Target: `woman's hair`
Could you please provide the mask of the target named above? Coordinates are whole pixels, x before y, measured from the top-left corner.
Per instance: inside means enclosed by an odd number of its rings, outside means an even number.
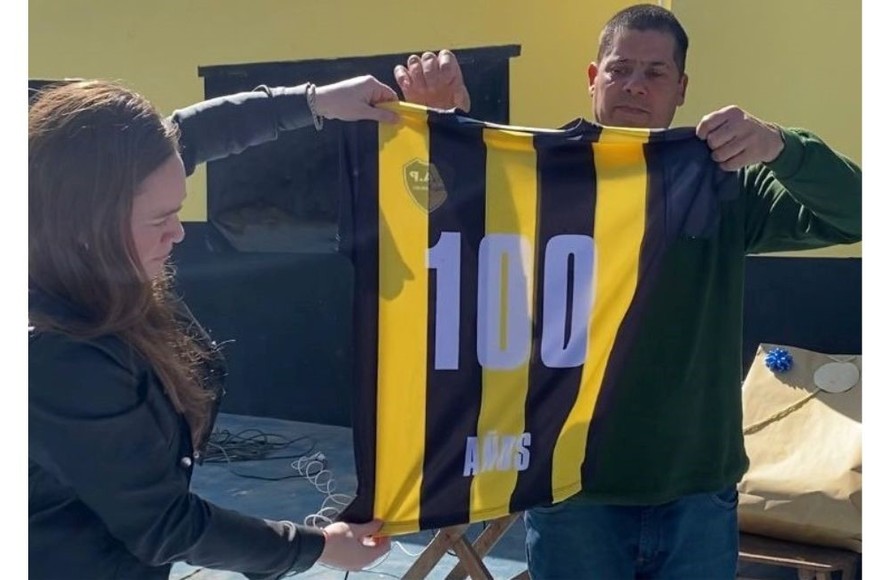
[[[201,367],[209,355],[208,347],[195,339],[177,319],[177,305],[171,293],[171,271],[168,267],[157,279],[150,280],[137,256],[131,233],[131,211],[134,198],[143,180],[177,153],[178,144],[175,125],[164,121],[152,104],[138,94],[115,83],[103,81],[81,81],[45,89],[30,106],[29,119],[29,281],[41,291],[68,304],[77,315],[61,317],[38,311],[30,312],[31,324],[37,330],[52,330],[84,339],[113,334],[120,336],[153,366],[176,410],[186,416],[195,444],[203,440],[213,395],[203,387],[204,376]]]

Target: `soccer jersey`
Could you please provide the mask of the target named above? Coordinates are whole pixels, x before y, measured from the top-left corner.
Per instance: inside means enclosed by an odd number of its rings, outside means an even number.
[[[736,178],[719,170],[693,129],[651,130],[602,127],[582,120],[557,131],[495,125],[401,103],[399,124],[362,127],[345,156],[351,218],[343,236],[355,269],[354,435],[358,482],[357,497],[342,516],[349,521],[384,520],[384,533],[402,533],[494,518],[537,505],[560,501],[581,490],[591,422],[608,420],[595,412],[617,378],[665,249],[677,236],[706,237],[718,226],[720,200],[737,195]]]

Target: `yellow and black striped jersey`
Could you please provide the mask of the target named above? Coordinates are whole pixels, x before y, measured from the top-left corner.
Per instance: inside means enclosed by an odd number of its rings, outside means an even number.
[[[637,320],[663,251],[676,236],[704,237],[717,226],[719,198],[737,191],[721,184],[729,178],[710,160],[707,148],[690,129],[652,130],[607,128],[581,120],[560,131],[494,125],[451,114],[400,103],[401,123],[393,125],[362,124],[344,154],[349,217],[341,235],[355,268],[354,433],[359,494],[342,516],[348,521],[384,520],[384,533],[395,534],[490,519],[538,505],[560,501],[581,490],[590,427],[602,389],[619,373],[621,357],[631,344]]]

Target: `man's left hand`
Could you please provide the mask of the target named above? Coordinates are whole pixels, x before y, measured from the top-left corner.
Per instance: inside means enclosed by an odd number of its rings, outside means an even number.
[[[704,116],[696,128],[696,136],[706,141],[711,151],[712,158],[726,171],[734,171],[751,164],[771,162],[778,157],[784,147],[784,141],[777,125],[760,120],[737,106],[729,106]]]

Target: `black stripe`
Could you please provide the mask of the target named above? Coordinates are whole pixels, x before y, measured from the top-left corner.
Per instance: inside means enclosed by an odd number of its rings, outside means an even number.
[[[620,371],[625,367],[636,338],[646,305],[649,301],[668,241],[666,230],[666,217],[667,205],[665,172],[667,168],[664,152],[673,151],[676,140],[690,138],[691,134],[683,132],[673,136],[666,131],[650,133],[653,141],[643,145],[647,168],[647,186],[645,224],[639,257],[637,286],[624,318],[621,322],[606,366],[598,399],[591,419],[586,454],[582,470],[583,481],[592,483],[596,478],[596,472],[605,452],[601,443],[606,437],[605,426],[616,399],[616,386],[620,377]],[[672,162],[680,163],[679,158],[671,156]]]
[[[366,329],[368,341],[355,341],[353,357],[354,377],[353,433],[357,481],[357,496],[341,515],[340,520],[355,523],[364,523],[372,520],[374,503],[376,452],[379,271],[378,142],[378,131],[376,123],[356,123],[348,126],[345,153],[348,162],[344,168],[342,182],[347,183],[351,214],[349,221],[353,224],[352,239],[344,241],[354,263],[355,274],[353,328]]]
[[[735,199],[739,194],[739,181],[735,172],[725,172],[712,162],[707,144],[696,137],[692,128],[679,128],[652,135],[663,143],[654,149],[661,155],[666,155],[670,162],[661,164],[669,191],[666,218],[667,234],[670,241],[680,237],[699,238],[708,238],[714,235],[720,222],[721,202]]]
[[[482,371],[476,356],[477,284],[478,250],[485,231],[485,200],[486,150],[480,126],[461,126],[447,118],[432,116],[430,120],[430,163],[434,165],[446,191],[446,201],[429,215],[429,247],[437,245],[443,232],[461,232],[460,271],[460,336],[458,370],[434,370],[436,276],[434,270],[429,271],[427,383],[425,447],[420,513],[420,529],[438,528],[467,522],[469,518],[470,489],[472,477],[463,477],[463,471],[467,436],[475,436],[481,404]],[[430,168],[430,189],[437,186]]]
[[[541,358],[541,339],[543,328],[544,260],[547,244],[554,236],[568,234],[593,236],[596,194],[596,176],[591,142],[597,141],[600,130],[588,124],[573,132],[567,143],[564,135],[557,140],[550,135],[535,136],[535,146],[537,150],[539,205],[537,222],[536,269],[533,342],[529,373],[529,388],[526,403],[526,431],[531,434],[530,463],[527,469],[518,473],[518,479],[511,501],[511,511],[517,511],[552,501],[552,480],[554,451],[559,434],[578,395],[583,366],[572,368],[550,368],[544,365]],[[585,327],[572,332],[587,332]],[[571,309],[578,305],[569,304],[569,317]]]

